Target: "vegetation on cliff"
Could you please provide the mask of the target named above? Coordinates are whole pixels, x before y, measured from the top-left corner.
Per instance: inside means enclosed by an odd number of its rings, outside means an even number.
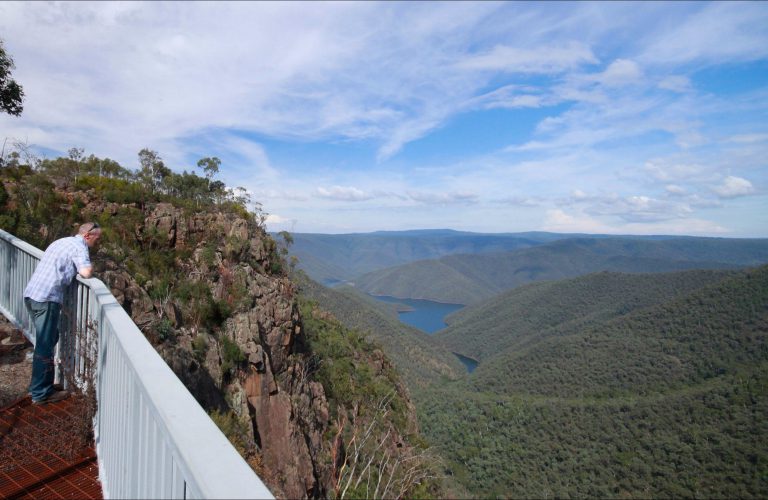
[[[439,494],[437,458],[419,436],[414,409],[398,373],[385,354],[361,334],[342,325],[333,315],[318,308],[317,303],[304,298],[301,306],[303,321],[312,356],[309,361],[311,376],[323,384],[328,398],[333,425],[327,431],[328,437],[333,436],[330,461],[336,465],[334,487],[329,496],[340,498],[433,498]]]

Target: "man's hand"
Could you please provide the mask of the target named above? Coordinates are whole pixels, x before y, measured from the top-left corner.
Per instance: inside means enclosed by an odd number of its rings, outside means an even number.
[[[78,270],[78,272],[83,278],[87,279],[92,277],[93,271],[93,267],[91,266],[86,266],[88,267],[83,267]]]

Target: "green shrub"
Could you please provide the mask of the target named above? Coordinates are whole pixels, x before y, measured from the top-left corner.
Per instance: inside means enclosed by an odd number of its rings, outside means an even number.
[[[205,334],[199,334],[193,339],[192,344],[193,353],[198,360],[204,359],[208,347],[208,343]]]
[[[221,368],[223,373],[229,373],[247,358],[237,343],[225,335],[221,335],[220,339],[222,360]]]
[[[173,328],[171,323],[168,318],[164,318],[156,323],[155,327],[158,337],[161,341],[165,341],[173,336]]]
[[[215,410],[208,414],[210,417],[228,439],[235,449],[244,457],[249,452],[253,446],[248,433],[248,423],[243,421],[234,411],[221,412]]]

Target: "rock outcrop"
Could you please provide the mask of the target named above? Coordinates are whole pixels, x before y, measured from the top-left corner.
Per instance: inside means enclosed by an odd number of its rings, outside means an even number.
[[[209,289],[211,298],[232,308],[231,315],[215,331],[192,323],[185,312],[190,306],[170,300],[164,302],[150,297],[151,282],[142,286],[117,261],[102,258],[100,276],[140,328],[147,333],[169,365],[207,410],[231,410],[250,423],[249,434],[257,448],[267,477],[262,478],[277,495],[292,498],[325,496],[331,476],[328,466],[318,460],[328,454],[329,443],[324,443],[322,437],[330,423],[328,405],[322,385],[307,378],[301,354],[295,348],[301,333],[301,321],[296,302],[296,286],[285,276],[269,274],[272,242],[261,228],[233,214],[200,212],[191,214],[168,203],[160,203],[147,211],[142,224],[132,229],[134,236],[142,245],[190,257],[176,263],[184,277],[203,283]],[[245,360],[226,372],[221,369],[226,357],[223,346],[224,338],[235,343]],[[153,325],[165,317],[175,330],[174,342],[160,342],[152,333]],[[93,205],[88,207],[94,212],[107,207]],[[198,337],[204,338],[199,343],[200,349],[194,345]]]

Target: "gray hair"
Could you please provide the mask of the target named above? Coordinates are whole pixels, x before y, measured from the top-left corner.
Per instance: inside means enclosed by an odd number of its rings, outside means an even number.
[[[86,222],[80,226],[77,234],[83,236],[89,233],[96,231],[101,232],[100,225],[96,222]]]

